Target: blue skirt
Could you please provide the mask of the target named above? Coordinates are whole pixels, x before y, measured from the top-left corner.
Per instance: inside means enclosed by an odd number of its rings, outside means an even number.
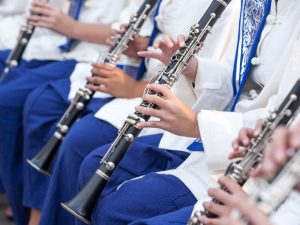
[[[41,61],[40,65],[33,68],[26,67],[22,67],[11,69],[8,75],[0,84],[0,175],[2,178],[4,188],[10,204],[13,210],[15,221],[17,225],[27,225],[28,215],[28,209],[22,205],[23,177],[23,140],[22,133],[23,129],[22,122],[22,114],[24,105],[27,97],[34,89],[47,82],[64,78],[70,76],[77,62],[73,60],[68,60],[68,61],[45,63]]]

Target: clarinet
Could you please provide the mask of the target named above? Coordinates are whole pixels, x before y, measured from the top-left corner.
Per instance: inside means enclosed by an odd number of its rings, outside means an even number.
[[[69,107],[68,108],[57,125],[54,133],[50,139],[36,156],[30,160],[28,158],[27,162],[34,168],[44,174],[50,176],[51,174],[51,166],[56,156],[63,139],[66,135],[74,123],[77,121],[84,111],[86,107],[93,97],[96,91],[92,91],[86,88],[80,88],[77,92]],[[113,46],[109,52],[107,56],[102,59],[102,63],[109,64],[107,65],[115,66],[119,59],[121,55],[128,47],[128,43],[133,40],[138,34],[142,26],[146,20],[148,16],[156,4],[158,0],[145,0],[135,16],[131,17],[128,25],[126,26],[125,31],[121,36],[117,38]],[[91,76],[95,76],[94,74]]]
[[[0,78],[0,80],[3,80],[8,74],[11,68],[13,68],[18,67],[21,61],[23,55],[34,32],[35,28],[35,26],[33,26],[28,23],[27,24],[22,26],[20,29],[20,31],[17,39],[17,43],[13,49],[10,53],[6,61],[6,65]],[[49,2],[46,0],[38,0],[44,2]]]
[[[300,149],[293,151],[292,155],[288,162],[282,168],[273,178],[265,178],[261,181],[263,182],[262,187],[255,191],[256,193],[252,198],[257,205],[266,215],[270,215],[278,209],[285,201],[289,197],[291,192],[300,181]],[[250,223],[238,212],[237,216],[247,224]]]
[[[249,172],[257,166],[261,160],[263,151],[266,145],[270,140],[272,135],[275,128],[279,126],[289,126],[294,120],[300,109],[300,98],[297,96],[300,96],[300,80],[298,80],[289,93],[280,105],[274,112],[270,113],[269,117],[265,121],[263,125],[259,136],[252,138],[249,145],[245,150],[245,156],[239,161],[231,163],[225,172],[225,176],[229,176],[234,180],[241,186],[243,186],[247,180]],[[188,225],[199,225],[202,223],[197,219],[200,215],[204,215],[210,218],[214,218],[216,216],[208,211],[202,212],[197,211],[193,217],[189,221]],[[219,201],[214,198],[211,200],[216,203],[221,204]],[[229,191],[223,186],[219,187],[225,191]]]
[[[80,192],[70,201],[66,203],[62,203],[62,207],[82,221],[88,223],[99,196],[115,170],[133,142],[142,130],[137,128],[136,124],[142,121],[148,121],[150,117],[137,112],[136,112],[128,116],[119,132],[117,137],[101,161],[100,166],[90,180]],[[171,88],[187,65],[192,56],[196,54],[202,47],[207,36],[211,29],[231,0],[214,0],[198,23],[194,25],[189,33],[185,42],[185,46],[181,48],[176,52],[173,55],[168,66],[157,74],[150,82],[165,85]],[[140,105],[149,108],[156,108],[156,105],[148,102],[142,101]],[[160,94],[146,89],[144,93],[160,96]]]

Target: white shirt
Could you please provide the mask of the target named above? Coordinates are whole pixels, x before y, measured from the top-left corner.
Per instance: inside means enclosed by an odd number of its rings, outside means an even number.
[[[19,30],[22,24],[24,23],[25,19],[25,9],[27,4],[27,0],[21,0],[23,1],[15,0],[3,0],[0,4],[0,30],[2,31],[0,37],[0,49],[9,49],[13,48],[16,43],[17,37],[19,33]]]
[[[78,43],[74,49],[67,53],[63,53],[59,48],[59,46],[66,43],[66,37],[47,29],[38,28],[34,34],[32,39],[30,42],[24,55],[24,59],[31,60],[29,59],[52,60],[75,59],[80,62],[91,62],[97,60],[98,54],[99,56],[99,51],[103,51],[103,46],[89,42],[83,41],[78,42]],[[116,21],[119,17],[121,11],[127,4],[130,0],[115,0],[113,5],[110,0],[86,0],[80,14],[79,21],[83,23],[106,24],[110,24]],[[64,4],[64,0],[53,0],[50,2],[62,8]]]

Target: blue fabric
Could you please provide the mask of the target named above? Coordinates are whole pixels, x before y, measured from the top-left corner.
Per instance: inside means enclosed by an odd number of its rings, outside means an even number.
[[[193,211],[194,207],[194,205],[183,208],[179,209],[179,210],[161,215],[147,219],[144,219],[133,222],[128,225],[187,225]]]
[[[24,178],[24,190],[23,201],[24,205],[31,208],[42,209],[42,207],[50,178],[40,173],[27,164],[25,160],[29,158],[30,159],[36,155],[46,143],[53,134],[56,125],[61,117],[68,107],[70,103],[68,99],[68,95],[70,90],[70,82],[69,78],[57,81],[50,82],[36,89],[29,95],[25,104],[23,116],[24,132]],[[87,108],[83,115],[90,113],[95,113],[103,105],[110,101],[110,99],[93,99]]]
[[[173,169],[180,165],[188,156],[188,153],[180,151],[170,151],[158,148],[159,142],[163,134],[153,135],[140,137],[135,141],[114,173],[102,193],[99,204],[108,196],[116,191],[117,187],[124,182],[134,178],[142,176],[149,173]],[[97,149],[86,157],[81,166],[79,176],[79,190],[85,184],[86,184],[99,166],[99,162],[107,151],[111,144],[108,144]],[[114,224],[115,220],[106,224]],[[110,220],[108,218],[103,225]],[[82,224],[78,220],[76,224]],[[97,217],[96,213],[95,217]]]
[[[232,80],[234,95],[233,99],[229,106],[230,111],[234,111],[236,105],[240,98],[241,94],[250,74],[252,66],[251,65],[251,59],[254,57],[261,35],[263,29],[268,15],[271,7],[272,0],[243,0],[242,3],[240,19],[239,34],[236,53],[233,73]],[[241,45],[241,53],[239,50],[239,45]],[[238,55],[241,59],[238,63]]]
[[[71,199],[76,194],[76,186],[80,165],[84,158],[93,150],[99,146],[104,145],[113,141],[117,134],[117,128],[106,122],[95,118],[93,113],[90,113],[79,120],[72,128],[64,140],[60,148],[59,153],[53,171],[43,209],[43,212],[40,224],[43,225],[54,225],[63,224],[65,225],[70,224],[74,225],[75,221],[74,217],[72,216],[60,207],[60,203]]]
[[[74,19],[77,20],[79,19],[80,12],[82,8],[84,1],[85,0],[72,0],[71,3],[68,15]],[[60,48],[61,50],[66,52],[70,51],[73,46],[73,45],[75,41],[74,39],[68,38],[66,44],[60,46]]]
[[[46,82],[50,80],[60,79],[69,76],[73,70],[76,63],[73,59],[68,61],[48,63],[42,66],[37,67],[33,69],[26,67],[15,68],[11,69],[8,75],[0,84],[0,174],[10,204],[13,210],[15,221],[17,225],[27,225],[28,214],[28,210],[22,206],[22,182],[23,178],[22,167],[22,114],[24,104],[27,97],[31,91]]]
[[[93,225],[120,225],[133,223],[134,224],[140,224],[133,222],[169,213],[194,204],[196,203],[196,199],[186,186],[175,176],[155,173],[151,173],[139,179],[129,181],[122,184],[118,190],[108,195],[99,201],[98,205],[94,214],[92,222]]]
[[[4,189],[2,181],[2,179],[0,179],[0,193],[4,193]]]
[[[202,141],[201,143],[201,139],[197,138],[199,139],[197,139],[190,145],[189,145],[187,149],[191,151],[204,151],[204,147]]]

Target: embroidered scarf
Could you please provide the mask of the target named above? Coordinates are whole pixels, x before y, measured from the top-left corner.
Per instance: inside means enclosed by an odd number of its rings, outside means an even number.
[[[230,111],[234,111],[236,106],[250,73],[251,67],[251,60],[255,55],[257,48],[266,19],[270,11],[272,0],[242,0],[241,12],[239,26],[239,34],[236,53],[232,78],[232,82],[234,95],[233,99],[229,106]]]

